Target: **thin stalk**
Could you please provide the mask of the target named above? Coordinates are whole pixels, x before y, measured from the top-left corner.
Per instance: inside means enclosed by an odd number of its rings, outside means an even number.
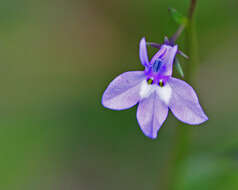
[[[170,41],[173,45],[174,43],[179,36],[180,36],[183,31],[185,27],[185,24],[181,24],[183,25],[180,25],[176,32],[174,34],[170,39]]]

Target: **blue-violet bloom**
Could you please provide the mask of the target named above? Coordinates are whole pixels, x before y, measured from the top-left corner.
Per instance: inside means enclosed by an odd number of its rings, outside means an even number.
[[[177,44],[173,46],[166,44],[162,45],[157,53],[152,57],[151,61],[148,60],[146,44],[145,38],[142,38],[139,47],[139,54],[141,62],[145,69],[144,71],[131,71],[123,73],[114,79],[109,85],[105,91],[102,98],[102,104],[107,108],[115,110],[121,110],[130,108],[138,103],[139,103],[137,110],[137,119],[141,129],[145,135],[151,138],[156,138],[158,131],[167,117],[169,108],[175,117],[181,121],[188,124],[194,125],[203,123],[208,119],[201,107],[196,93],[190,85],[183,81],[172,77],[173,62],[178,50]]]

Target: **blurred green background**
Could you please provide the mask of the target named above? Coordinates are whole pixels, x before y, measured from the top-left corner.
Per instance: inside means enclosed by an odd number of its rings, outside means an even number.
[[[9,190],[102,190],[137,189],[164,190],[163,183],[167,165],[175,145],[175,130],[185,127],[170,114],[160,131],[157,140],[152,140],[144,136],[136,122],[136,107],[121,112],[104,109],[101,104],[101,96],[109,82],[120,73],[130,70],[142,70],[138,54],[138,45],[141,37],[146,36],[147,40],[160,43],[165,35],[171,36],[177,27],[168,14],[168,7],[173,7],[186,15],[190,0],[119,0],[53,0],[49,1],[25,0],[2,0],[0,4],[0,81],[1,85],[0,102],[0,189]],[[237,75],[238,65],[237,59],[238,41],[238,1],[234,0],[219,1],[215,0],[198,0],[196,17],[200,64],[194,87],[198,93],[202,105],[210,120],[201,126],[190,127],[189,153],[180,169],[175,182],[171,180],[178,190],[221,190],[225,189],[234,190],[238,189],[238,128],[237,115],[238,79]],[[184,35],[179,40],[182,49]],[[183,60],[185,66],[190,62]]]

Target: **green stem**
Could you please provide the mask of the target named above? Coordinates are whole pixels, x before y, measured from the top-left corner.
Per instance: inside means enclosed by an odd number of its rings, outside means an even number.
[[[191,0],[192,3],[191,4],[189,11],[189,20],[186,33],[186,45],[187,51],[189,55],[190,59],[188,64],[186,68],[187,69],[186,72],[187,77],[184,78],[189,82],[193,84],[194,80],[193,76],[195,76],[195,72],[197,69],[199,61],[198,54],[198,48],[196,31],[194,17],[194,12],[197,0]]]
[[[176,127],[175,136],[173,139],[172,145],[171,152],[167,161],[165,171],[163,178],[162,190],[176,190],[177,188],[178,181],[180,177],[181,168],[184,164],[189,155],[190,146],[190,131],[186,124],[182,127]],[[189,62],[186,66],[185,75],[185,80],[190,83],[194,81],[193,77],[197,68],[198,63],[197,42],[194,19],[194,13],[196,6],[197,0],[190,0],[190,5],[188,13],[188,21],[186,29],[186,45],[188,56],[190,57]],[[177,31],[172,37],[171,39],[175,41],[179,36],[185,27],[182,24]],[[180,125],[182,124],[177,124]]]

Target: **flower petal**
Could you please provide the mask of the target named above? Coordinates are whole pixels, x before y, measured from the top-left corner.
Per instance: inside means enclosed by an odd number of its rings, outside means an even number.
[[[146,39],[143,37],[140,42],[139,47],[139,54],[140,60],[143,66],[144,65],[146,68],[149,64],[148,56],[147,54]]]
[[[168,50],[168,55],[166,56],[165,57],[163,61],[165,62],[166,68],[166,72],[163,73],[163,75],[170,76],[172,75],[172,72],[174,59],[176,55],[178,48],[178,46],[176,45],[172,47]]]
[[[168,81],[169,84],[172,89],[172,96],[169,103],[169,107],[174,115],[181,121],[185,123],[193,125],[200,124],[204,122],[208,119],[201,107],[196,93],[190,85],[183,81],[178,79],[174,78],[171,77]]]
[[[160,70],[160,74],[166,76],[170,76],[172,75],[173,63],[174,59],[178,49],[178,46],[176,45],[172,47],[173,46],[167,45],[162,45],[162,46],[158,52],[152,57],[150,64],[151,66],[157,59],[161,59],[163,63],[163,65]]]
[[[140,100],[140,96],[139,94],[141,83],[144,79],[145,75],[143,71],[133,71],[129,72],[126,72],[120,75],[113,80],[109,85],[105,91],[102,98],[102,104],[106,107],[111,109],[118,110],[127,109],[133,106]]]
[[[140,126],[140,127],[145,135],[153,139],[157,137],[157,133],[160,128],[167,117],[168,113],[168,107],[161,101],[160,100],[156,92],[153,92],[149,97],[142,100],[142,102],[141,100],[137,109],[137,119]]]

